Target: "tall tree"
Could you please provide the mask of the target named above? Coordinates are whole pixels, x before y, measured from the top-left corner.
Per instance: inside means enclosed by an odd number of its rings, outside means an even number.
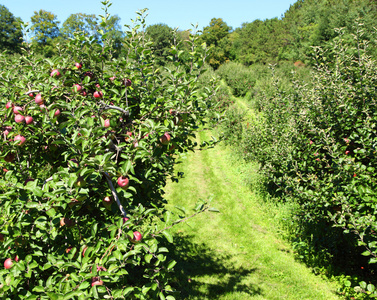
[[[229,39],[229,35],[232,29],[232,28],[225,23],[221,18],[213,18],[208,26],[203,28],[203,31],[200,38],[202,42],[204,42],[209,46],[213,46],[212,53],[207,57],[207,61],[215,70],[223,63],[230,59],[230,55],[231,43]]]
[[[160,23],[160,24],[151,25],[146,28],[146,34],[150,37],[154,44],[155,53],[157,57],[156,59],[159,65],[165,65],[166,61],[166,57],[169,55],[170,45],[173,43],[174,39],[173,29],[168,26],[168,25]]]
[[[77,14],[71,14],[62,25],[61,33],[64,37],[68,37],[72,38],[74,33],[75,32],[80,31],[85,33],[90,36],[95,36],[99,40],[98,33],[98,18],[93,14],[75,13]]]
[[[104,31],[107,35],[107,38],[111,40],[113,44],[114,53],[115,57],[119,55],[122,49],[123,44],[123,40],[125,36],[122,30],[121,31],[122,28],[120,24],[120,17],[116,15],[110,17],[107,21],[106,27]]]
[[[57,37],[60,35],[59,26],[59,21],[57,20],[57,16],[50,12],[41,9],[40,11],[35,11],[33,16],[31,18],[31,22],[32,24],[31,29],[34,35],[34,41],[43,44],[47,44],[48,41]]]
[[[0,4],[0,51],[7,50],[12,53],[20,51],[20,47],[22,43],[22,38],[23,36],[21,28],[21,19],[16,17],[4,6]]]

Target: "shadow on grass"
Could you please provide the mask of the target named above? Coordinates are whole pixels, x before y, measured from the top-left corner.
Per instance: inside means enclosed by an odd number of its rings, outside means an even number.
[[[261,289],[255,286],[247,285],[242,282],[251,274],[257,270],[253,268],[237,267],[229,266],[230,255],[217,252],[207,248],[205,244],[197,244],[192,242],[190,236],[177,233],[174,237],[174,253],[170,253],[170,258],[177,261],[172,286],[177,292],[174,296],[178,299],[219,299],[220,296],[229,294],[235,292],[252,295],[257,295],[261,294]],[[202,283],[207,280],[211,283]]]

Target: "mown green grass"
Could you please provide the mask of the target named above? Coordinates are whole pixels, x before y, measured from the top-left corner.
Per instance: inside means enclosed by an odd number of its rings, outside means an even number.
[[[339,299],[335,294],[336,285],[314,275],[311,270],[295,260],[291,247],[279,237],[275,219],[285,213],[284,209],[274,207],[267,203],[256,193],[251,192],[245,182],[244,174],[250,174],[250,170],[227,149],[221,146],[215,148],[188,154],[181,164],[177,165],[176,171],[185,173],[178,183],[170,182],[165,189],[169,207],[180,206],[193,209],[197,200],[212,198],[211,206],[216,207],[221,213],[206,212],[173,227],[169,232],[173,233],[176,250],[171,254],[178,262],[175,268],[177,276],[173,285],[180,292],[174,296],[178,299],[302,299]],[[201,132],[199,140],[208,139],[208,133]],[[258,174],[254,173],[255,178],[250,180],[257,180]]]

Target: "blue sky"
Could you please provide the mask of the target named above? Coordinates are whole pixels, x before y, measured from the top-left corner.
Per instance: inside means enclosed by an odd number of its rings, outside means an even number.
[[[195,24],[198,23],[200,29],[207,26],[212,18],[221,18],[230,26],[234,29],[241,26],[243,22],[251,22],[257,19],[263,20],[281,16],[297,0],[209,0],[193,0],[189,1],[171,0],[113,0],[109,12],[113,15],[118,15],[121,19],[121,25],[130,24],[130,19],[135,18],[135,11],[144,8],[149,8],[149,14],[146,21],[147,25],[162,23],[166,24],[173,28],[178,27],[182,30],[192,28],[191,23]],[[29,22],[31,17],[35,11],[42,9],[54,13],[62,24],[70,14],[77,13],[95,14],[97,15],[102,13],[100,1],[94,0],[0,0],[0,4],[6,6],[16,17],[20,17],[25,22]]]

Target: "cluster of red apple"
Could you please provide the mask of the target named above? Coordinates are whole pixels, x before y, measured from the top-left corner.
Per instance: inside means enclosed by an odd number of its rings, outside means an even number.
[[[16,123],[24,123],[27,125],[33,123],[33,117],[28,115],[24,116],[23,111],[24,113],[24,108],[20,106],[14,104],[9,100],[6,104],[6,110],[11,108],[14,114],[14,119]],[[30,93],[27,95],[31,98],[34,98],[35,102],[43,112],[46,108],[45,104],[44,106],[44,101],[41,94],[39,93],[34,97],[34,93]],[[26,143],[26,138],[19,134],[14,137],[14,141],[19,141],[17,145],[21,146]],[[4,129],[4,135],[7,136],[12,129],[12,126],[6,126]],[[11,162],[14,158],[14,154],[8,154],[5,158],[6,162]],[[60,72],[57,70],[53,70],[50,75],[53,76],[60,76]],[[61,113],[59,109],[56,109],[54,113],[54,117],[58,117]]]

